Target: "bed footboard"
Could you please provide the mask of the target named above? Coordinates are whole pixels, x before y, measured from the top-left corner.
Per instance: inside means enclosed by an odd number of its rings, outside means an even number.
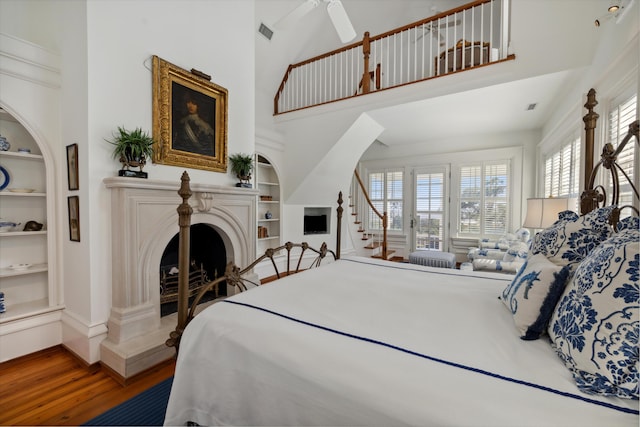
[[[312,268],[320,266],[322,261],[330,254],[334,261],[339,258],[339,248],[337,253],[329,249],[324,242],[319,249],[311,247],[307,242],[297,243],[288,242],[278,247],[267,249],[264,254],[259,257],[246,267],[241,268],[232,262],[228,262],[223,275],[210,282],[203,284],[190,302],[189,281],[189,259],[191,215],[193,211],[188,201],[192,194],[189,183],[190,179],[186,170],[182,175],[180,188],[178,192],[182,199],[182,203],[178,206],[177,210],[179,217],[179,235],[177,312],[178,318],[176,329],[170,333],[170,337],[166,342],[167,346],[176,348],[176,356],[179,351],[180,340],[185,328],[197,313],[198,306],[206,293],[224,284],[232,286],[240,292],[246,291],[250,287],[256,286]],[[273,273],[259,280],[253,270],[258,265],[270,265]],[[340,192],[338,214],[338,249],[340,244],[340,229],[342,209],[342,196]]]

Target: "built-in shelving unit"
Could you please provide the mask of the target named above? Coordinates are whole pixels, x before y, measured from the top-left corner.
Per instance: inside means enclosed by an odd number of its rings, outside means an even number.
[[[4,293],[5,312],[0,314],[0,326],[21,319],[39,315],[57,309],[56,304],[49,297],[51,291],[48,268],[47,189],[45,162],[34,140],[22,125],[4,110],[0,110],[0,134],[6,136],[11,146],[7,151],[0,151],[0,164],[6,172],[2,173],[0,184],[5,187],[0,192],[0,218],[4,221],[19,224],[11,229],[0,232],[0,292]],[[43,229],[38,231],[24,231],[24,226],[29,220],[43,224]],[[18,149],[28,149],[30,152],[18,152]]]
[[[257,215],[257,234],[258,238],[256,247],[258,256],[262,255],[267,248],[279,246],[281,241],[281,214],[280,183],[276,172],[272,164],[264,156],[256,155],[256,184],[259,191]]]

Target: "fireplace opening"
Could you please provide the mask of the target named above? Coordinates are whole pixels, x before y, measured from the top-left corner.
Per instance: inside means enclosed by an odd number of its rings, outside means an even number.
[[[223,274],[227,263],[225,245],[223,239],[215,229],[207,224],[195,224],[190,227],[190,250],[189,289],[190,303],[202,286]],[[179,235],[176,234],[168,244],[163,253],[160,264],[160,291],[161,317],[177,312],[178,270]],[[226,282],[221,282],[215,290],[207,292],[200,302],[206,302],[221,296],[226,296]]]

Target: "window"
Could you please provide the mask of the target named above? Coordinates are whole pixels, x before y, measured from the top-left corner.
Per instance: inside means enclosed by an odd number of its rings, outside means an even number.
[[[510,199],[509,182],[510,170],[508,161],[500,161],[496,162],[485,162],[473,165],[462,166],[460,170],[460,183],[459,212],[460,218],[457,232],[462,235],[466,234],[479,235],[501,235],[507,232],[509,225],[509,209]]]
[[[562,145],[560,149],[548,155],[545,160],[544,181],[544,197],[578,197],[579,193],[580,177],[580,152],[581,142],[579,136],[572,136],[569,140]]]
[[[636,118],[637,95],[635,93],[633,96],[613,105],[608,117],[608,129],[607,142],[611,143],[615,150],[622,141],[628,132],[629,126]],[[617,158],[617,162],[637,187],[638,180],[637,163],[638,148],[635,139],[628,142],[622,152],[620,152]],[[619,206],[632,205],[634,200],[633,191],[627,180],[620,174],[620,187]],[[609,197],[612,193],[610,180],[608,171],[604,172],[607,177],[607,193]],[[621,211],[621,216],[629,216],[631,212],[629,208]]]
[[[388,218],[387,230],[403,231],[403,170],[395,170],[390,170],[378,171],[369,173],[368,185],[369,189],[369,197],[374,207],[382,214],[386,211]],[[369,207],[368,222],[368,228],[372,230],[382,230],[382,220]]]
[[[443,250],[445,241],[445,219],[446,181],[445,172],[425,171],[417,170],[415,174],[415,212],[414,216],[415,220],[414,228],[415,238],[415,249],[422,249]]]

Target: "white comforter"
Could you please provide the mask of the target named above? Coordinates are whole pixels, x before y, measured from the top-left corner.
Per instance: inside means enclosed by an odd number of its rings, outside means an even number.
[[[638,425],[638,402],[586,395],[578,391],[570,375],[545,338],[535,341],[520,340],[510,314],[498,297],[513,276],[432,268],[351,257],[236,295],[203,311],[190,323],[183,337],[165,423],[174,426],[190,421],[203,425],[445,425],[514,426],[518,425],[597,426]],[[629,407],[637,414],[624,412]]]

